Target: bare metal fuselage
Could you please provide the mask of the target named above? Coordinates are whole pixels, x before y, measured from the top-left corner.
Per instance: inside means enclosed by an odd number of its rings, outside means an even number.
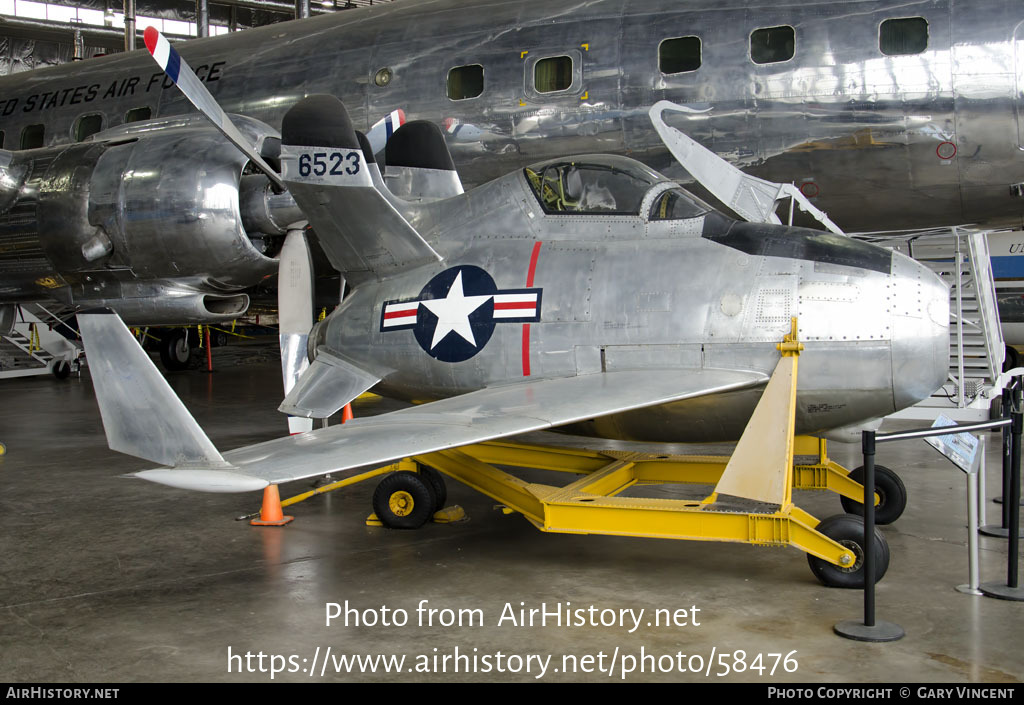
[[[676,126],[735,163],[770,180],[799,183],[846,230],[877,230],[983,221],[1021,222],[1024,203],[1010,188],[1024,179],[1024,7],[1015,0],[923,0],[913,3],[869,0],[747,7],[747,2],[651,0],[581,2],[440,0],[436,2],[401,2],[180,44],[181,51],[225,108],[279,126],[283,113],[305,94],[337,94],[364,127],[398,107],[412,119],[449,120],[451,149],[464,181],[478,184],[524,164],[554,155],[587,152],[627,153],[674,177],[669,157],[651,127],[645,109],[661,98],[693,106],[697,111]],[[0,117],[9,150],[27,125],[44,124],[48,145],[70,141],[78,117],[101,114],[104,127],[120,125],[129,110],[149,106],[153,116],[191,113],[191,108],[141,51],[0,78]],[[927,50],[914,55],[886,56],[879,49],[879,24],[888,18],[923,17],[928,23]],[[751,31],[783,24],[795,28],[795,57],[780,63],[754,64],[748,52]],[[702,62],[698,70],[666,75],[659,70],[658,46],[665,38],[699,36]],[[572,84],[563,92],[537,93],[532,80],[535,62],[551,55],[573,58]],[[478,97],[454,101],[445,96],[448,70],[471,63],[484,66],[484,90]],[[374,77],[385,67],[391,74],[386,86],[378,86]]]
[[[800,359],[797,431],[807,433],[847,426],[886,415],[926,397],[945,379],[948,350],[948,289],[931,271],[899,254],[830,234],[778,226],[737,223],[713,212],[687,220],[655,221],[647,217],[659,189],[652,189],[638,215],[578,215],[545,213],[520,170],[456,198],[414,209],[414,224],[445,261],[381,281],[366,280],[311,334],[311,350],[325,344],[359,367],[380,372],[382,394],[417,401],[448,397],[507,383],[632,370],[748,370],[770,375],[780,357],[776,346],[796,316],[806,349]],[[574,426],[574,430],[605,437],[670,442],[737,439],[761,394],[759,387],[606,416]],[[474,332],[477,351],[464,360],[442,359],[440,343],[464,341],[454,332],[440,342],[422,314],[415,330],[393,328],[388,318],[396,303],[445,297],[445,289],[427,290],[454,267],[481,269],[493,277],[499,295],[479,309],[483,318],[495,321]],[[538,318],[534,323],[506,322],[496,316],[503,292],[528,293],[538,301]]]

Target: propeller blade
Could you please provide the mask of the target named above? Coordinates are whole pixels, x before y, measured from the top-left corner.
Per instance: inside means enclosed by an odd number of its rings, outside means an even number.
[[[144,33],[144,38],[146,46],[156,62],[165,73],[178,87],[189,101],[233,144],[255,164],[280,189],[285,191],[286,187],[278,174],[267,164],[247,138],[243,136],[204,85],[177,51],[160,32],[153,27],[147,27]]]
[[[303,229],[292,229],[287,234],[279,258],[278,307],[282,372],[285,397],[309,365],[307,350],[308,336],[313,324],[313,265],[306,234]],[[313,419],[288,416],[289,431],[293,434],[312,430]]]
[[[406,122],[406,117],[403,109],[396,109],[376,122],[370,129],[366,136],[370,144],[373,153],[375,154],[379,152],[383,149],[393,133]]]

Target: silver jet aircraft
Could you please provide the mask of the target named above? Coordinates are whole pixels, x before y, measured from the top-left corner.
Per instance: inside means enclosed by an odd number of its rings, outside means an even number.
[[[330,95],[301,100],[282,120],[282,180],[309,219],[333,264],[351,282],[352,294],[308,335],[311,364],[297,380],[280,408],[289,414],[326,418],[370,387],[392,397],[430,404],[219,454],[114,315],[103,312],[79,316],[111,448],[170,466],[138,473],[139,477],[178,487],[208,491],[241,491],[545,428],[566,426],[604,437],[666,441],[737,439],[779,358],[776,347],[796,316],[803,343],[795,431],[818,434],[868,423],[926,397],[945,379],[948,353],[948,291],[932,272],[899,253],[833,234],[789,226],[740,222],[721,214],[647,166],[619,155],[586,155],[542,161],[466,192],[439,197],[457,181],[450,157],[419,123],[407,124],[393,139],[412,150],[400,175],[433,196],[417,201],[398,198],[385,186],[371,152],[362,146],[342,103]]]
[[[672,116],[675,126],[752,174],[796,185],[849,232],[991,221],[1020,225],[1024,206],[1024,6],[1016,0],[850,0],[804,4],[694,0],[566,1],[536,0],[402,1],[185,43],[181,51],[227,111],[252,119],[238,122],[272,162],[283,115],[302,97],[320,92],[340,96],[362,130],[403,107],[409,117],[443,122],[454,160],[465,183],[478,184],[525,165],[568,153],[626,153],[671,176],[682,177],[646,117],[649,106],[664,98],[690,107]],[[0,155],[0,304],[43,298],[80,306],[113,305],[132,322],[214,320],[234,317],[246,304],[241,290],[273,272],[284,229],[295,217],[294,206],[232,150],[212,139],[208,128],[141,51],[0,78],[0,145],[11,151]]]
[[[277,483],[370,465],[556,426],[608,437],[669,441],[737,438],[752,415],[761,414],[757,434],[744,433],[735,455],[750,458],[751,439],[765,433],[763,403],[789,388],[790,402],[777,430],[788,448],[790,434],[851,430],[927,396],[945,377],[949,311],[946,287],[930,271],[902,255],[832,233],[727,218],[638,161],[611,155],[584,155],[543,161],[464,193],[442,135],[430,123],[408,122],[389,141],[383,175],[367,139],[354,130],[343,102],[325,94],[304,98],[283,117],[280,175],[224,112],[177,53],[156,31],[147,31],[147,45],[158,63],[205,116],[278,187],[288,189],[318,235],[327,255],[354,288],[348,299],[308,335],[309,366],[294,365],[296,336],[282,337],[287,395],[280,410],[299,416],[327,418],[369,387],[420,406],[220,454],[109,309],[79,317],[110,447],[170,467],[137,473],[139,477],[181,488],[223,492],[263,489],[272,504]],[[826,540],[826,547],[805,546],[812,569],[826,584],[853,586],[864,578],[849,544],[857,527],[843,516],[811,528],[813,518],[790,506],[788,484],[773,479],[790,473],[791,456],[779,457],[765,477],[742,480],[727,467],[707,508],[718,509],[718,491],[778,507],[785,522],[796,512],[794,531]],[[422,523],[438,500],[430,474],[398,473],[383,480],[375,494],[374,509],[408,528]],[[304,259],[302,223],[291,224],[282,256],[282,277]],[[309,289],[282,285],[282,318],[292,318]],[[807,341],[799,385],[792,364],[778,361],[779,350],[799,351],[792,335]],[[651,118],[674,152],[681,146],[659,115],[667,103],[651,109]],[[875,548],[881,577],[889,560],[884,540],[876,534]],[[743,475],[766,475],[756,462]]]

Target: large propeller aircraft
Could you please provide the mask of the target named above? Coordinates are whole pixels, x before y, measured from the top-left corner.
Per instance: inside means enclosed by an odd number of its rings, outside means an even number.
[[[593,151],[628,154],[671,177],[684,175],[646,115],[651,104],[664,98],[687,104],[689,111],[673,113],[673,124],[737,166],[774,181],[789,181],[847,229],[875,230],[982,222],[1020,225],[1024,190],[1024,39],[1019,2],[915,4],[912,14],[898,1],[861,2],[853,15],[843,1],[750,10],[746,3],[664,0],[574,2],[466,0],[395,3],[189,42],[184,49],[203,83],[235,114],[234,123],[261,159],[277,170],[281,121],[286,109],[307,94],[341,95],[357,125],[387,135],[409,115],[444,120],[448,142],[465,183],[477,184],[527,164],[567,153]],[[0,78],[0,156],[0,323],[10,321],[16,302],[57,301],[76,308],[112,306],[132,325],[231,321],[248,306],[247,288],[273,275],[288,226],[306,216],[285,190],[202,119],[140,51]],[[399,164],[389,164],[384,176],[393,195],[415,196]],[[383,141],[369,134],[376,154]]]
[[[403,126],[389,143],[383,176],[365,139],[354,130],[343,103],[331,95],[312,95],[297,102],[283,117],[279,174],[258,160],[258,145],[239,133],[173,49],[153,29],[146,38],[151,51],[193,103],[274,182],[287,189],[330,260],[352,288],[339,307],[308,333],[308,368],[300,361],[308,308],[288,299],[308,299],[308,287],[282,285],[282,323],[287,394],[280,409],[294,417],[327,418],[370,387],[388,396],[427,404],[220,453],[162,379],[116,314],[104,309],[79,316],[110,447],[165,466],[136,473],[142,479],[198,491],[239,492],[553,427],[611,438],[671,442],[739,438],[779,360],[778,344],[797,317],[802,354],[794,431],[817,434],[860,427],[927,397],[946,378],[949,292],[928,269],[903,255],[837,234],[773,223],[742,222],[727,217],[644,164],[618,155],[585,155],[544,160],[463,193],[438,127],[416,122]],[[294,222],[280,266],[302,280],[308,255],[303,222]]]

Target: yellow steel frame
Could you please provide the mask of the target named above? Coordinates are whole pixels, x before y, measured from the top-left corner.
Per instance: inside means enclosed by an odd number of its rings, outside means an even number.
[[[792,489],[830,489],[855,498],[860,485],[846,477],[846,471],[828,458],[824,441],[794,437],[797,359],[803,347],[797,340],[795,318],[790,332],[778,346],[783,356],[732,457],[706,456],[659,456],[625,452],[580,450],[501,442],[490,442],[416,456],[413,461],[430,466],[492,498],[525,517],[544,532],[614,535],[746,543],[769,546],[792,546],[839,566],[851,565],[856,559],[850,550],[815,530],[818,520],[791,502]],[[627,489],[639,484],[696,483],[716,485],[713,494],[701,501],[619,496]],[[542,469],[583,475],[563,487],[528,482],[494,466],[499,465]],[[767,465],[751,449],[764,447],[766,441],[775,451]],[[796,453],[817,455],[818,463],[794,465]],[[775,429],[779,428],[782,419],[783,437]]]
[[[837,565],[850,565],[855,559],[849,550],[815,530],[818,520],[795,505],[764,513],[745,512],[712,503],[671,499],[617,497],[632,485],[699,481],[678,457],[658,458],[637,454],[638,458],[605,458],[603,467],[591,468],[596,459],[589,452],[503,443],[489,443],[417,456],[413,460],[430,466],[522,514],[543,532],[597,534],[747,543],[768,546],[792,546]],[[489,462],[587,474],[564,487],[530,483],[495,467]],[[712,484],[724,465],[717,457],[713,463],[693,463],[705,471]],[[563,458],[575,463],[576,471],[557,464]]]
[[[692,484],[717,485],[729,460],[728,456],[706,455],[663,455],[627,453],[609,450],[601,451],[526,444],[502,441],[494,441],[460,448],[463,452],[484,463],[521,468],[529,468],[576,474],[588,474],[601,469],[613,459],[621,459],[634,456],[635,484]],[[863,499],[863,485],[848,477],[848,470],[827,455],[827,441],[809,436],[795,436],[794,456],[817,456],[817,462],[794,463],[792,467],[792,488],[802,490],[828,490],[858,501]]]
[[[792,546],[838,566],[852,566],[856,556],[847,548],[817,531],[818,520],[792,503],[792,489],[827,489],[855,499],[863,498],[863,486],[847,477],[847,471],[828,457],[825,441],[808,437],[794,437],[797,361],[803,346],[797,341],[795,318],[790,332],[778,346],[782,357],[732,457],[664,455],[562,448],[506,442],[489,442],[425,454],[363,474],[281,503],[286,504],[399,469],[414,469],[416,464],[429,466],[502,503],[509,511],[521,513],[542,531],[745,543],[767,546]],[[703,500],[620,497],[631,486],[670,483],[715,485],[715,490]],[[582,476],[562,487],[528,482],[496,467],[498,465],[572,473]],[[817,463],[795,464],[795,456],[817,456]]]

